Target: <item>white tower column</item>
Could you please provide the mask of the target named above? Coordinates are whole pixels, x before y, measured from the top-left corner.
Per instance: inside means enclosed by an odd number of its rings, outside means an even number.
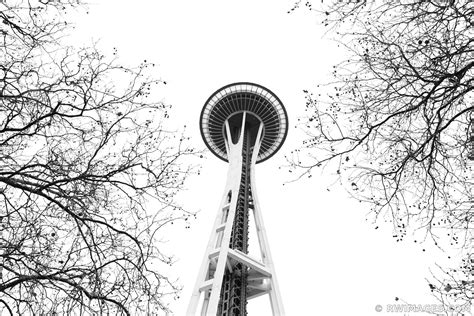
[[[242,152],[244,136],[246,113],[244,112],[239,140],[236,145],[232,143],[228,121],[226,121],[226,128],[227,134],[226,145],[228,149],[229,165],[227,181],[221,203],[214,224],[208,244],[201,266],[188,309],[187,315],[196,315],[200,297],[203,296],[203,302],[200,315],[217,315],[218,307],[225,269],[232,269],[235,264],[240,263],[246,266],[248,270],[248,300],[269,293],[273,315],[284,315],[284,312],[272,259],[261,213],[255,190],[255,165],[260,147],[263,128],[263,124],[259,125],[256,143],[254,147],[250,165],[251,175],[252,201],[249,210],[254,216],[255,224],[261,253],[262,261],[255,259],[240,251],[229,247],[237,204],[239,188],[241,184],[242,168]]]
[[[247,301],[259,296],[268,294],[273,315],[285,315],[261,211],[255,189],[255,165],[271,157],[282,145],[286,137],[288,122],[286,112],[280,100],[269,90],[259,85],[248,83],[236,83],[224,87],[215,92],[207,101],[201,114],[201,133],[208,148],[218,157],[228,162],[229,166],[225,188],[187,310],[187,316],[202,315],[223,316],[246,315]],[[257,259],[248,255],[249,217],[253,216],[261,259]]]

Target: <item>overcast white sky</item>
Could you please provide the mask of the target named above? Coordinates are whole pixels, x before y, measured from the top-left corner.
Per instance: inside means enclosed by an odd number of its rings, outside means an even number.
[[[348,197],[344,191],[334,185],[329,192],[326,188],[336,180],[329,172],[303,181],[282,185],[292,179],[291,174],[278,167],[285,164],[284,155],[301,144],[302,134],[294,127],[298,117],[303,115],[304,107],[303,89],[310,89],[317,83],[327,80],[331,67],[345,54],[323,35],[323,28],[314,15],[303,10],[290,14],[285,13],[292,7],[292,1],[280,0],[200,1],[144,0],[96,0],[87,16],[77,13],[77,29],[82,39],[88,43],[100,39],[100,45],[105,52],[111,52],[111,47],[117,47],[123,62],[134,64],[146,59],[158,65],[156,75],[168,82],[161,92],[165,102],[173,104],[175,111],[171,117],[177,128],[185,124],[195,146],[205,148],[199,133],[198,119],[203,104],[215,90],[229,83],[240,81],[256,82],[272,90],[283,101],[289,116],[290,128],[287,140],[277,155],[257,167],[257,189],[287,316],[309,315],[383,315],[375,311],[375,305],[396,304],[395,297],[412,304],[432,304],[437,302],[431,296],[424,278],[429,276],[428,269],[441,255],[434,250],[422,251],[422,247],[409,240],[398,244],[391,236],[391,227],[386,225],[377,230],[365,220],[368,209]],[[172,272],[184,287],[180,300],[172,303],[176,315],[184,315],[219,205],[225,182],[227,164],[208,153],[203,161],[202,174],[188,182],[188,191],[182,194],[183,202],[189,209],[201,212],[188,230],[180,224],[167,231],[166,246],[178,259]],[[267,295],[249,302],[248,316],[271,315]]]

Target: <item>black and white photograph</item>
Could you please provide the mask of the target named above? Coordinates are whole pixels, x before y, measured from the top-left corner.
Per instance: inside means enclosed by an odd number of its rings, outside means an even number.
[[[0,316],[172,316],[425,316],[474,316],[474,0],[459,0],[0,0]]]

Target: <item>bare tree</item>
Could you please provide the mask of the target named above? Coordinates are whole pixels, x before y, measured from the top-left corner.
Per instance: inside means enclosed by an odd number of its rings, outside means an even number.
[[[470,1],[348,1],[336,2],[322,9],[323,23],[340,44],[349,50],[349,58],[333,68],[333,83],[320,85],[312,91],[306,91],[308,117],[303,119],[302,125],[308,136],[301,148],[295,151],[289,159],[293,167],[301,171],[300,176],[309,175],[318,167],[333,167],[357,198],[370,204],[375,221],[383,220],[393,222],[394,237],[401,242],[409,231],[422,240],[428,238],[443,249],[458,248],[465,251],[465,260],[458,269],[444,269],[449,276],[430,286],[444,302],[461,305],[471,304],[473,299],[474,261],[472,257],[474,213],[473,204],[473,170],[469,158],[470,127],[474,122],[473,84],[474,76],[474,3]],[[322,8],[307,2],[295,4],[317,11]]]
[[[168,311],[166,297],[176,297],[179,287],[159,272],[161,267],[172,263],[172,257],[160,252],[156,238],[158,228],[175,219],[190,216],[175,201],[175,194],[183,187],[183,182],[193,169],[186,157],[195,155],[184,136],[175,132],[166,132],[162,120],[168,117],[169,106],[149,100],[150,94],[162,81],[149,79],[147,75],[150,63],[144,62],[135,68],[126,68],[113,58],[108,58],[92,47],[79,49],[62,45],[61,39],[69,30],[64,16],[68,8],[80,5],[74,1],[25,1],[17,5],[0,4],[0,240],[0,314],[21,315],[119,315],[156,314],[160,311]]]

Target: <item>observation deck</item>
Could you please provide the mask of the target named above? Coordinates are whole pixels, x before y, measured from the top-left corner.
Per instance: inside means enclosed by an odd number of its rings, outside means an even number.
[[[240,82],[227,85],[214,92],[205,103],[200,118],[200,126],[201,134],[205,143],[212,153],[224,161],[228,161],[225,142],[225,121],[229,120],[230,128],[233,128],[232,124],[238,124],[239,119],[235,119],[235,116],[247,112],[246,128],[250,129],[258,123],[263,123],[263,132],[261,140],[261,146],[257,158],[257,163],[264,161],[272,156],[279,150],[286,138],[288,130],[288,119],[286,111],[280,99],[272,92],[268,89],[260,85],[246,82]],[[236,128],[240,127],[235,125]]]

